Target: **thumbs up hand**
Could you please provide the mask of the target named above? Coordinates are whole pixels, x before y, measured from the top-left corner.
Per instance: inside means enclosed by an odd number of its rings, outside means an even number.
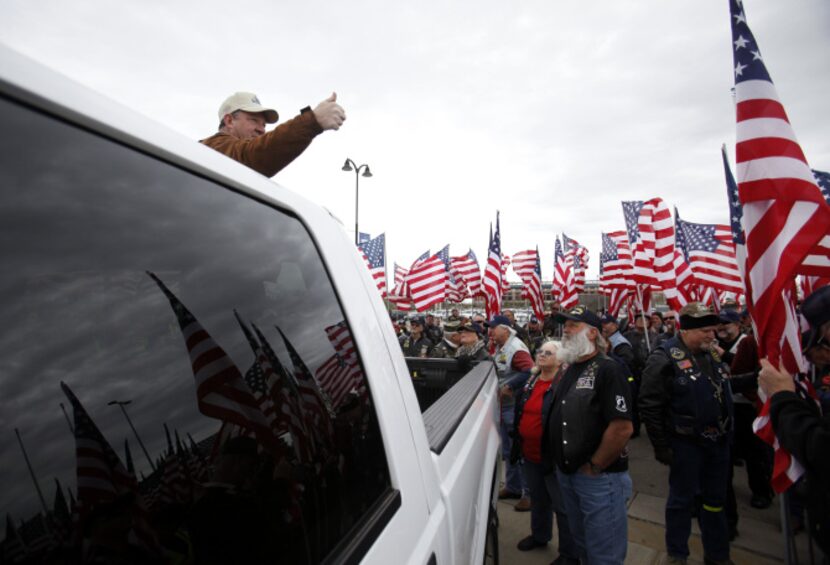
[[[346,118],[344,109],[336,102],[337,96],[334,91],[330,96],[318,104],[313,111],[316,119],[323,130],[338,130]]]

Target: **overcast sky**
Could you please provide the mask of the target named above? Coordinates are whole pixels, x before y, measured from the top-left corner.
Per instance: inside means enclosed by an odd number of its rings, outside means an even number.
[[[326,133],[274,180],[333,211],[351,234],[354,223],[354,174],[340,171],[345,157],[370,165],[375,177],[360,180],[360,229],[375,235],[386,231],[388,261],[407,265],[428,248],[435,252],[448,243],[456,256],[472,248],[481,260],[485,256],[489,224],[500,209],[503,251],[510,254],[539,245],[544,280],[552,277],[554,235],[563,231],[590,248],[589,278],[596,278],[601,232],[624,228],[620,201],[661,197],[688,221],[727,223],[727,209],[719,146],[725,142],[734,160],[733,74],[727,0],[660,0],[477,2],[306,1],[293,3],[253,0],[239,5],[211,0],[117,3],[101,1],[1,0],[0,41],[196,141],[215,132],[221,100],[238,89],[256,92],[264,104],[275,107],[284,120],[335,91],[349,118],[340,131]],[[826,0],[744,1],[747,18],[811,167],[830,170],[830,3]]]

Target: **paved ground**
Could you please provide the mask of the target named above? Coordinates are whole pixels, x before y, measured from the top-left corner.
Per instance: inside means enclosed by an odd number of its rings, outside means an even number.
[[[664,539],[665,529],[664,510],[668,489],[668,469],[655,461],[647,438],[643,436],[632,440],[630,468],[634,492],[628,511],[629,521],[628,550],[626,564],[664,564],[666,557]],[[736,564],[759,565],[783,563],[785,554],[784,541],[780,527],[780,510],[777,497],[771,508],[757,511],[749,505],[750,495],[744,469],[739,467],[735,471],[735,486],[739,509],[738,536],[731,546],[731,557]],[[554,525],[554,539],[548,547],[520,553],[515,544],[530,533],[530,514],[514,512],[513,501],[499,501],[499,527],[500,559],[502,564],[547,564],[557,557],[556,527]],[[703,563],[703,553],[698,525],[693,523],[693,531],[690,541],[690,564]],[[807,556],[807,542],[804,532],[795,537],[800,563],[809,563]]]

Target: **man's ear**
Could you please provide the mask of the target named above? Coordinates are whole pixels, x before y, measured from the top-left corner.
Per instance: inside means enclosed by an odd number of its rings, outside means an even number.
[[[231,125],[234,119],[233,115],[229,113],[230,114],[225,114],[222,119],[222,123],[223,127],[227,127]]]

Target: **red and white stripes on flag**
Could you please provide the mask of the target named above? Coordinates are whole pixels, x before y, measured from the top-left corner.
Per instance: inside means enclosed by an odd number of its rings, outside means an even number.
[[[563,252],[562,246],[558,237],[555,239],[555,250],[554,273],[552,293],[554,299],[558,301],[563,309],[566,309],[577,304],[579,295],[574,292],[574,287],[568,284],[571,279],[572,264]]]
[[[634,289],[633,277],[632,256],[625,230],[621,230],[602,234],[602,251],[600,255],[600,283],[603,289]]]
[[[191,362],[191,366],[196,382],[197,403],[200,412],[207,416],[231,423],[254,432],[258,441],[276,453],[282,451],[282,446],[272,431],[268,421],[246,383],[241,373],[231,359],[200,324],[195,317],[155,274],[146,273],[155,281],[167,298],[179,324]]]
[[[765,357],[776,367],[780,363],[790,372],[796,374],[803,369],[798,325],[791,292],[796,274],[800,272],[805,258],[815,250],[830,229],[830,208],[824,198],[809,167],[762,59],[758,45],[747,23],[741,2],[730,0],[733,47],[736,108],[736,151],[738,196],[743,208],[743,228],[746,243],[745,280],[750,313],[756,329],[760,356]],[[781,449],[776,449],[772,486],[778,493],[787,489],[802,472],[794,459]],[[770,433],[763,433],[769,422],[764,422],[769,407],[767,402],[759,415],[757,435],[769,440]]]
[[[544,302],[541,281],[540,262],[538,248],[534,250],[521,251],[512,256],[512,265],[515,273],[519,276],[523,283],[523,287],[522,296],[530,302],[532,310],[539,320],[544,319]]]
[[[365,241],[357,247],[382,297],[386,296],[387,288],[386,282],[385,245],[385,234],[382,234],[375,238]]]
[[[470,249],[466,255],[458,257],[452,257],[450,261],[450,268],[451,274],[465,285],[470,296],[475,297],[481,294],[481,275],[479,265],[476,256]]]
[[[491,230],[488,249],[488,256],[482,280],[483,291],[485,300],[486,315],[488,320],[501,312],[502,289],[503,282],[502,275],[502,266],[501,243],[499,224],[499,216],[497,211],[496,228],[495,233]]]
[[[730,225],[712,224],[699,224],[682,220],[676,210],[677,246],[686,256],[697,285],[703,285],[726,292],[743,293],[744,289],[741,273],[737,261]]]
[[[587,248],[582,245],[577,241],[562,233],[562,242],[565,259],[570,265],[570,277],[566,282],[569,289],[569,294],[578,293],[584,291],[585,278],[589,257]]]
[[[437,254],[424,261],[420,262],[411,269],[406,279],[410,297],[416,309],[420,312],[426,310],[433,305],[443,302],[446,297],[446,288],[449,277],[445,264]]]
[[[688,291],[683,288],[693,282],[692,273],[682,254],[675,247],[675,231],[671,213],[661,198],[654,198],[647,201],[623,202],[624,215],[634,258],[633,277],[636,283],[655,286],[663,290],[666,299],[671,308],[677,311],[689,301]]]
[[[360,396],[364,396],[366,392],[362,371],[359,362],[355,345],[346,323],[342,321],[325,329],[328,339],[336,353],[318,368],[315,375],[317,380],[330,399],[334,410],[341,406],[353,391]]]

